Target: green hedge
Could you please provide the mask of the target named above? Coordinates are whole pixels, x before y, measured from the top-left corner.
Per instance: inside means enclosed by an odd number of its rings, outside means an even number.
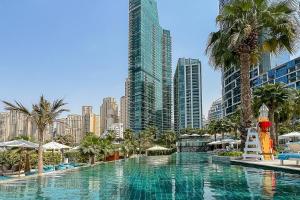
[[[235,151],[231,152],[222,152],[218,153],[218,156],[222,156],[233,157],[241,157],[243,154],[243,152],[238,152]]]
[[[89,159],[88,156],[86,156],[82,155],[79,151],[71,151],[67,152],[64,154],[67,159],[68,157],[69,161],[69,162],[84,163],[88,162]]]
[[[6,166],[11,167],[14,165],[19,164],[20,160],[20,152],[15,150],[11,150],[13,151],[8,151],[0,152],[0,165],[8,165]],[[61,163],[62,159],[61,154],[58,152],[53,152],[55,153],[49,152],[44,152],[43,157],[44,165],[48,165],[57,164]],[[32,152],[29,152],[30,159],[30,163],[32,168],[36,167],[38,162],[38,156],[37,152],[34,151],[30,151]],[[22,161],[24,164],[25,160],[25,152],[23,152],[23,156]]]

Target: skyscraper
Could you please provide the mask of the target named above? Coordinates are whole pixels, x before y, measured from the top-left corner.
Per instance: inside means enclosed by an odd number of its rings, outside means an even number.
[[[129,108],[128,104],[129,105],[128,101],[129,97],[129,79],[127,78],[125,82],[125,96],[122,96],[120,100],[120,123],[123,123],[124,129],[130,128],[129,127],[129,116],[128,112]]]
[[[103,102],[100,108],[100,122],[101,120],[100,127],[100,134],[102,134],[113,124],[118,122],[118,105],[115,99],[111,97],[108,97],[103,99]]]
[[[171,70],[171,41],[170,32],[162,29],[159,23],[156,0],[129,0],[129,86],[129,126],[135,131],[139,131],[151,126],[156,126],[160,131],[164,131],[164,127],[170,127],[171,121],[164,119],[164,116],[168,116],[170,112],[168,103],[164,104],[163,99],[169,99],[169,95],[171,96],[170,90],[165,88],[171,81],[163,79],[172,79],[166,76]]]
[[[209,122],[213,120],[218,120],[223,118],[222,102],[222,98],[219,99],[213,102],[209,110],[208,115],[208,120]]]
[[[93,132],[94,128],[93,130],[94,124],[93,126],[94,121],[93,116],[94,118],[93,110],[92,106],[83,106],[82,109],[82,136],[83,138],[85,134],[91,132]]]
[[[67,118],[67,122],[69,134],[71,134],[73,137],[76,144],[79,144],[83,136],[82,133],[82,124],[83,126],[82,120],[82,116],[80,115],[68,115]]]
[[[177,132],[185,128],[202,128],[202,79],[201,64],[200,60],[196,59],[190,59],[180,58],[178,62],[176,70],[174,76],[174,127]]]

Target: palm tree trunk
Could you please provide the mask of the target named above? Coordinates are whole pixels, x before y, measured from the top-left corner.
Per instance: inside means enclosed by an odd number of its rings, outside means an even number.
[[[222,142],[222,149],[225,149],[225,143]],[[224,132],[220,133],[222,134],[222,140],[224,140]]]
[[[39,130],[39,140],[38,155],[38,176],[41,176],[43,172],[43,131],[41,130]]]
[[[215,132],[214,137],[215,143],[217,140],[217,134]]]
[[[250,72],[249,74],[250,68],[250,63],[251,65],[250,58],[250,54],[248,53],[242,53],[240,54],[241,72],[241,97],[242,113],[242,117],[241,138],[241,149],[243,150],[245,146],[245,143],[247,135],[247,128],[251,128],[252,118],[252,102],[251,104],[252,99],[252,95],[250,85]]]

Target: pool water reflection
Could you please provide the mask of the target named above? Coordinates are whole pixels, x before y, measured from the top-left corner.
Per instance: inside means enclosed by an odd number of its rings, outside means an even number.
[[[138,158],[104,164],[89,168],[85,168],[75,172],[68,172],[64,174],[49,175],[39,178],[24,179],[0,184],[0,199],[71,199],[73,200],[80,199],[84,200],[89,199],[189,199],[241,199],[245,200],[260,199],[300,199],[300,175],[236,166],[221,164],[211,163],[209,155],[198,153],[179,153],[171,156]]]

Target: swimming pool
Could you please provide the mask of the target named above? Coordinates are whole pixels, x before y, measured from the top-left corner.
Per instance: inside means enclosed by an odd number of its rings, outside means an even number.
[[[245,200],[249,199],[300,199],[300,175],[284,173],[245,167],[222,164],[218,164],[210,162],[209,155],[198,153],[179,153],[171,156],[159,157],[150,157],[131,159],[103,164],[89,168],[84,168],[74,172],[67,172],[63,174],[48,174],[43,177],[18,180],[6,183],[0,183],[0,199],[69,199],[75,200],[80,199],[84,200],[89,199],[186,199],[241,199]]]

